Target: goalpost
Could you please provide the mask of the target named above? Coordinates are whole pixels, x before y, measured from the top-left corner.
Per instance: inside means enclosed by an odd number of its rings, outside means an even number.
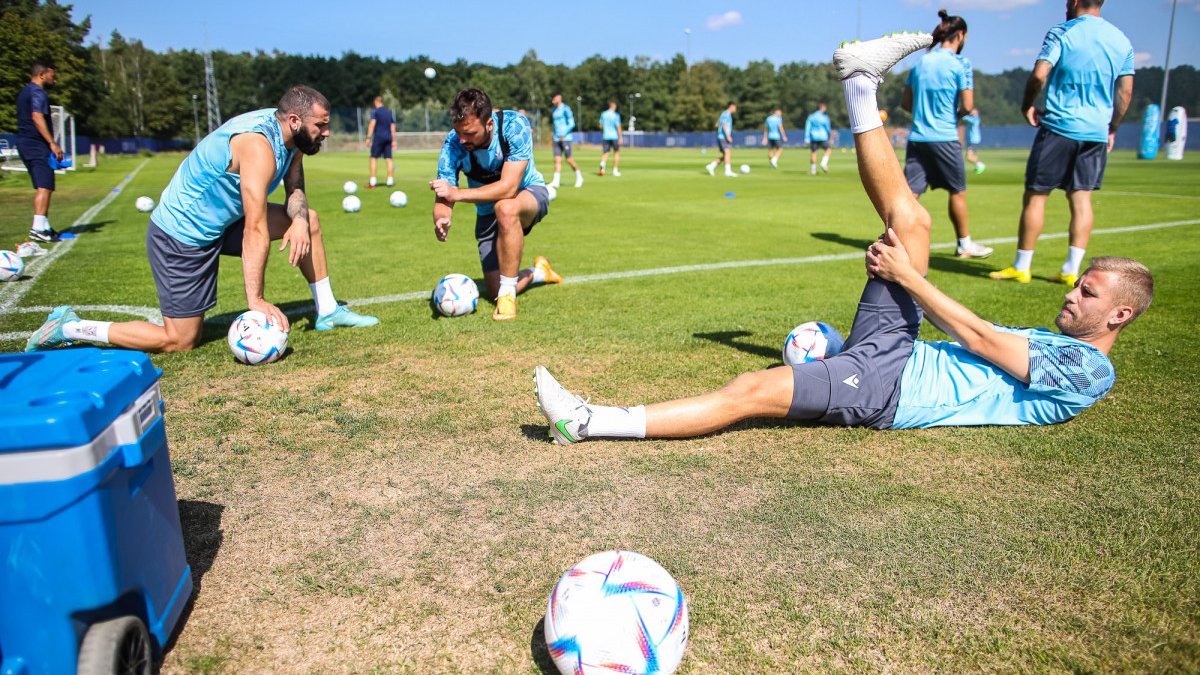
[[[63,106],[51,105],[51,131],[54,141],[63,149],[65,154],[75,159],[76,143],[76,136],[74,116],[68,112]],[[72,165],[65,169],[58,169],[56,173],[63,173],[76,170],[76,162],[72,161]]]

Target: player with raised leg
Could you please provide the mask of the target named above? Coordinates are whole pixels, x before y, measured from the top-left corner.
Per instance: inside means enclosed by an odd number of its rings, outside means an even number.
[[[537,256],[531,269],[519,270],[525,237],[548,213],[549,195],[542,176],[536,169],[533,156],[531,127],[527,118],[514,110],[494,110],[487,94],[474,87],[457,92],[450,109],[454,129],[448,133],[439,157],[437,178],[429,184],[436,197],[433,212],[435,235],[439,241],[445,241],[449,233],[454,205],[460,201],[476,205],[475,234],[488,295],[497,301],[492,319],[501,321],[516,319],[516,296],[532,284],[559,283],[562,279],[550,266],[545,257]],[[467,176],[469,188],[459,187],[459,172]]]
[[[784,128],[781,108],[777,108],[765,119],[762,144],[768,147],[769,165],[773,168],[778,168],[778,161],[783,149],[782,144],[787,142],[786,128]]]
[[[582,187],[584,179],[583,174],[573,157],[571,137],[576,125],[572,109],[564,103],[561,93],[555,93],[552,98],[554,108],[552,114],[553,136],[554,174],[550,186],[557,189],[560,185],[561,167],[564,158],[575,173],[575,188]]]
[[[1151,304],[1153,281],[1146,267],[1126,258],[1098,258],[1066,297],[1055,323],[1062,332],[1000,327],[982,319],[934,287],[926,278],[931,217],[910,191],[878,114],[876,91],[887,71],[906,56],[932,43],[929,34],[905,34],[843,46],[834,53],[834,63],[843,82],[862,183],[885,227],[885,234],[868,249],[865,260],[868,278],[844,352],[828,359],[743,374],[713,393],[646,406],[614,407],[593,405],[568,392],[540,365],[534,375],[539,407],[549,421],[552,440],[566,445],[595,437],[690,437],[710,433],[751,417],[785,418],[873,428],[899,428],[963,425],[1051,424],[1068,420],[1101,399],[1113,385],[1115,374],[1107,355],[1121,331]],[[954,343],[916,341],[923,313],[955,339]]]
[[[932,34],[933,44],[928,52],[909,72],[901,104],[903,109],[912,113],[913,122],[907,146],[904,170],[908,184],[918,199],[928,189],[945,189],[950,193],[948,204],[949,217],[955,229],[958,242],[956,256],[964,258],[984,258],[993,254],[993,249],[973,242],[969,228],[965,169],[957,122],[959,109],[966,111],[974,108],[973,71],[970,62],[960,55],[968,37],[967,24],[961,17],[949,15],[944,9],[938,12],[940,22]]]
[[[731,151],[733,142],[732,135],[732,116],[737,110],[736,102],[730,101],[725,109],[720,115],[716,125],[716,134],[717,146],[722,156],[705,166],[710,176],[715,176],[715,169],[723,160],[724,164],[726,177],[737,177],[731,166]]]
[[[1029,283],[1035,244],[1044,227],[1045,206],[1049,193],[1056,189],[1065,190],[1070,212],[1068,256],[1056,278],[1062,283],[1075,285],[1094,222],[1092,192],[1101,188],[1109,150],[1132,99],[1135,64],[1133,46],[1120,30],[1100,17],[1103,0],[1067,0],[1067,21],[1052,28],[1046,36],[1033,71],[1027,83],[1022,106],[1028,124],[1039,128],[1028,158],[1017,249],[1013,266],[989,274],[992,279]],[[1035,102],[1045,88],[1045,111],[1037,111]]]
[[[263,312],[272,323],[287,330],[290,323],[280,308],[264,299],[264,277],[271,240],[281,240],[280,252],[290,247],[287,260],[308,280],[317,310],[315,330],[376,325],[377,318],[359,315],[336,302],[329,279],[322,232],[316,212],[307,206],[302,157],[318,153],[329,132],[329,103],[322,94],[305,85],[294,85],[286,91],[276,108],[257,110],[232,118],[202,140],[180,165],[151,215],[146,238],[147,252],[159,299],[164,325],[142,321],[114,322],[80,320],[70,306],[55,307],[45,324],[28,339],[26,352],[82,340],[153,352],[183,351],[195,348],[201,339],[204,314],[216,304],[219,258],[223,255],[241,256],[248,309]],[[282,182],[286,204],[268,203],[267,197]]]
[[[823,156],[820,162],[820,168],[824,173],[828,173],[828,165],[832,151],[831,142],[832,127],[830,119],[826,111],[826,106],[825,102],[819,102],[817,110],[810,114],[806,120],[805,127],[805,143],[810,149],[810,175],[815,175],[817,170],[817,153],[823,150]]]
[[[617,103],[610,101],[607,110],[601,114],[600,119],[602,127],[602,143],[603,153],[600,162],[598,175],[605,176],[607,158],[610,151],[614,153],[613,173],[614,177],[620,177],[619,164],[620,148],[623,137],[621,126],[622,121],[620,115],[617,111]]]

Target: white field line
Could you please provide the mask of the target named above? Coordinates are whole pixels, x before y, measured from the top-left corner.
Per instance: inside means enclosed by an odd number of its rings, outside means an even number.
[[[39,274],[64,255],[79,241],[80,237],[57,242],[50,252],[43,256],[29,259],[25,272],[32,278],[25,279],[18,283],[7,283],[0,286],[0,316],[11,311],[33,286]],[[72,224],[71,229],[90,222],[110,203],[117,197],[128,183],[136,176],[149,160],[142,162],[100,201],[88,209]]]
[[[803,257],[734,261],[636,270],[569,277],[564,278],[564,284],[576,284],[623,279],[729,269],[786,265],[799,265],[833,261],[861,259],[864,252],[856,251],[844,253]],[[78,310],[101,311],[135,316],[156,322],[162,321],[157,309],[143,306],[105,305],[77,306]],[[432,291],[426,290],[350,300],[345,304],[356,307],[428,299]],[[1194,219],[1093,230],[1092,235],[1119,234],[1162,229],[1200,224],[1200,219]],[[0,333],[0,341],[25,340],[31,332]],[[977,241],[983,244],[1005,244],[1016,243],[1017,237],[1004,237]],[[289,315],[300,315],[312,310],[311,303],[291,307],[285,312]],[[29,307],[9,311],[22,313],[49,312],[51,307]],[[1066,232],[1043,234],[1041,239],[1064,239],[1070,235]],[[956,246],[955,241],[931,244],[931,249],[946,249]]]

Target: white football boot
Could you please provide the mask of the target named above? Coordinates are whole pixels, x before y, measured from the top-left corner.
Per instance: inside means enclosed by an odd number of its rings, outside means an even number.
[[[880,81],[889,70],[908,55],[932,45],[932,35],[921,32],[891,33],[881,38],[862,42],[843,43],[833,54],[833,62],[840,79],[846,79],[859,72],[864,73]]]
[[[568,445],[587,439],[587,425],[591,417],[591,410],[586,401],[572,394],[558,383],[544,366],[535,367],[534,378],[539,408],[550,424],[549,434],[555,444]]]

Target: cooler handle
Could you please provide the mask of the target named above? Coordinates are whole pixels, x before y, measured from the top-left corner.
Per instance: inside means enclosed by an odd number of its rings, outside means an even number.
[[[134,468],[146,463],[151,459],[158,449],[166,444],[166,439],[164,419],[160,414],[155,420],[135,442],[118,446],[117,449],[121,452],[124,468]]]

